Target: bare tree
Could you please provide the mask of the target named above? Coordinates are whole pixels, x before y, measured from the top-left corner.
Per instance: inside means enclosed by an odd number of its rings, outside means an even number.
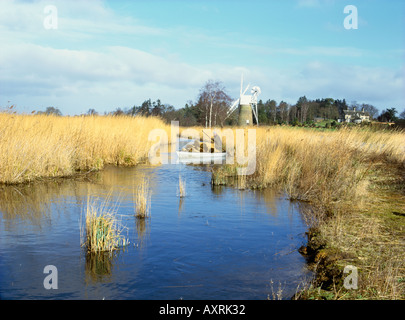
[[[272,119],[271,119],[273,123],[276,123],[277,119],[277,106],[275,100],[273,103],[273,100],[270,104],[270,112]]]
[[[370,104],[364,104],[364,102],[361,106],[362,110],[364,109],[365,112],[368,112],[371,119],[376,119],[379,111],[377,108]]]
[[[279,104],[280,115],[281,121],[287,123],[287,125],[289,121],[290,107],[286,102],[282,101]]]
[[[308,102],[301,104],[301,123],[303,123],[307,121],[308,120],[307,117],[308,112],[310,104]]]
[[[232,100],[226,92],[224,87],[221,82],[217,81],[210,80],[201,88],[198,100],[198,105],[202,114],[205,118],[205,126],[211,128],[213,123],[215,125],[219,124],[222,126],[226,116],[227,111]]]
[[[94,108],[90,108],[87,112],[86,114],[90,116],[94,116],[98,115],[98,113]]]

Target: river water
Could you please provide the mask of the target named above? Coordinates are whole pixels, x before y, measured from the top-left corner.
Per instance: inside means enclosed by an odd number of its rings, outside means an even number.
[[[141,165],[134,168],[107,167],[98,173],[72,179],[60,179],[17,186],[0,186],[0,299],[7,299],[201,299],[263,299],[272,298],[280,291],[282,299],[288,299],[312,276],[307,269],[305,260],[298,252],[298,248],[305,243],[305,232],[307,228],[302,218],[298,204],[289,201],[283,195],[270,190],[259,191],[241,190],[230,187],[211,187],[209,165],[198,166],[177,163],[155,166]],[[89,255],[81,245],[80,230],[88,196],[104,199],[109,193],[130,244],[112,254]],[[134,217],[133,185],[144,176],[149,177],[152,194],[150,219],[140,220]],[[186,197],[181,199],[178,195],[179,174],[186,183]],[[49,274],[56,278],[57,289],[46,289],[44,285]],[[44,273],[44,268],[49,265],[56,267],[57,272]]]

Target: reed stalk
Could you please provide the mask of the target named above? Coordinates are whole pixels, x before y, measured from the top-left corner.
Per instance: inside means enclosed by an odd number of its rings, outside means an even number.
[[[180,175],[179,177],[179,181],[178,192],[180,198],[184,198],[186,195],[186,184],[185,180],[182,179]]]

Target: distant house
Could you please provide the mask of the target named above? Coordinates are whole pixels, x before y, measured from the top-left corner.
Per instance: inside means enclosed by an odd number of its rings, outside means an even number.
[[[343,114],[339,122],[357,123],[368,122],[370,121],[370,117],[369,113],[364,111],[363,107],[361,111],[356,110],[356,106],[355,108],[354,106],[352,110],[343,110]]]

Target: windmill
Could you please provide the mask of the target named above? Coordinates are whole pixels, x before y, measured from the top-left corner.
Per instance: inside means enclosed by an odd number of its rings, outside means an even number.
[[[262,92],[258,86],[253,86],[251,90],[251,95],[245,95],[246,91],[250,88],[250,83],[242,93],[243,87],[243,76],[242,74],[240,92],[240,96],[232,105],[228,111],[226,118],[230,116],[237,108],[239,108],[239,112],[238,125],[240,126],[253,125],[253,121],[252,110],[255,117],[257,125],[259,124],[258,119],[257,100],[257,96]]]

